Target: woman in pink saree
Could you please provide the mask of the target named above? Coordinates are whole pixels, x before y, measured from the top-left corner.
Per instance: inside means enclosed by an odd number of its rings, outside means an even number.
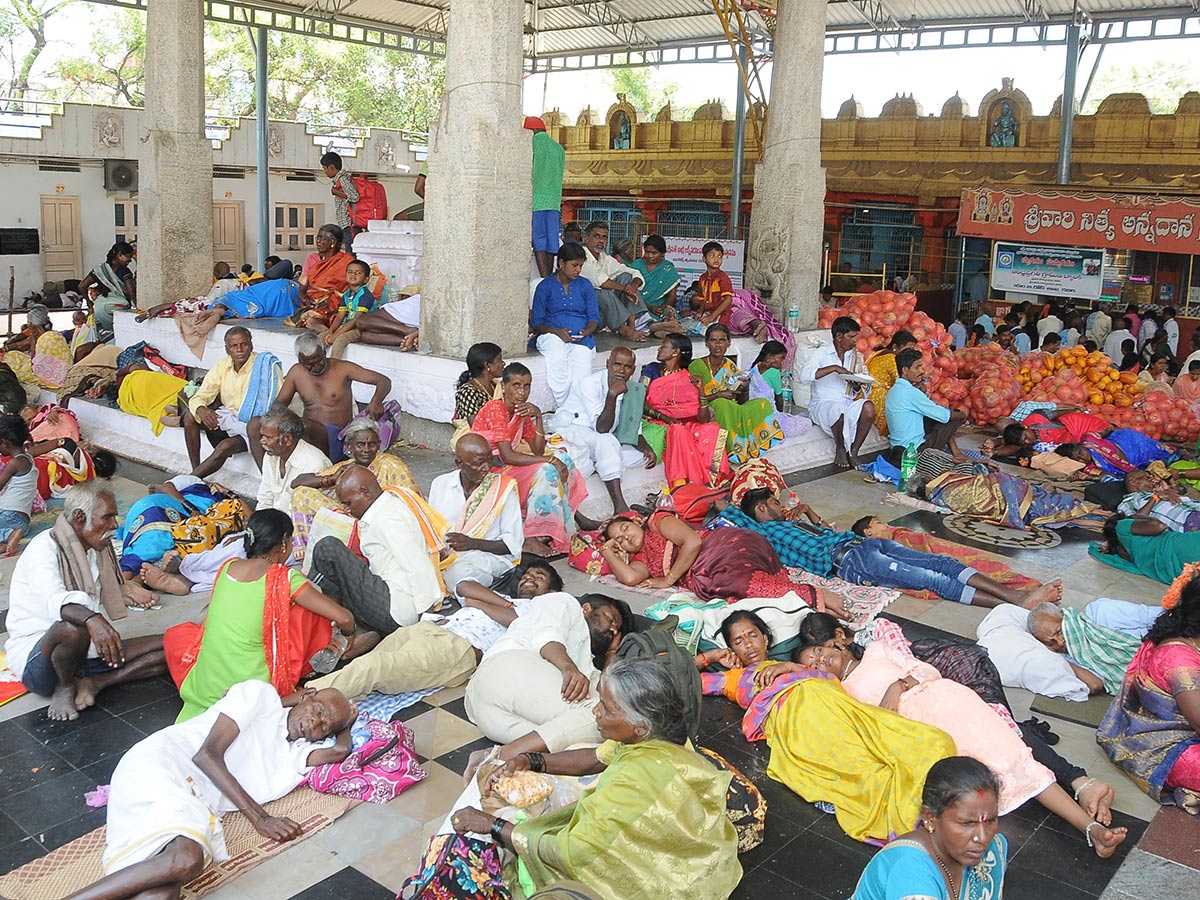
[[[472,430],[486,439],[504,467],[504,472],[516,478],[524,518],[525,550],[534,555],[548,555],[547,546],[552,553],[566,552],[576,528],[574,514],[588,494],[584,479],[575,466],[561,438],[556,435],[547,437],[540,409],[528,402],[531,386],[531,372],[522,363],[511,363],[503,369],[502,384],[503,398],[487,401],[476,416]]]
[[[685,483],[717,487],[729,479],[731,471],[726,450],[727,434],[712,418],[711,410],[701,404],[701,390],[688,370],[692,360],[691,340],[685,335],[671,334],[662,339],[656,362],[643,367],[642,378],[647,384],[646,404],[648,421],[643,427],[643,436],[662,459],[668,486],[672,488]]]
[[[1001,782],[1000,812],[1003,816],[1033,798],[1083,833],[1089,846],[1102,858],[1110,857],[1126,836],[1126,830],[1095,821],[1056,781],[1050,770],[1036,761],[1018,733],[970,688],[942,677],[936,668],[880,640],[860,652],[835,640],[802,648],[796,660],[840,679],[846,692],[856,699],[898,712],[900,716],[944,730],[954,741],[959,755],[972,757],[988,766]]]

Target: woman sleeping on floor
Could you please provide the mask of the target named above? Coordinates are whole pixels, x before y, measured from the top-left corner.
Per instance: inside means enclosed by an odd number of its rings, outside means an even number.
[[[600,531],[605,540],[599,551],[619,582],[629,586],[644,586],[657,589],[675,586],[695,592],[702,600],[757,598],[779,598],[793,591],[814,608],[847,619],[851,616],[841,597],[822,588],[793,582],[766,538],[756,532],[730,527],[698,532],[673,513],[663,510],[645,518],[631,512],[609,519]]]

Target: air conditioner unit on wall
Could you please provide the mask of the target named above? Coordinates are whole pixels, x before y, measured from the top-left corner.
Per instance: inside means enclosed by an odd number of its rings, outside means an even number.
[[[104,187],[106,191],[138,191],[138,162],[134,160],[127,160],[105,159],[104,164]]]

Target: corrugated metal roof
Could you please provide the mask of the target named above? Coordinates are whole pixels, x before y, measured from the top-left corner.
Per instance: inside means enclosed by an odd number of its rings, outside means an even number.
[[[535,18],[536,56],[546,57],[723,43],[724,32],[710,0],[539,0],[526,2],[526,23]],[[979,25],[1069,21],[1075,0],[828,0],[826,31],[832,34],[904,30],[946,24]],[[312,15],[365,26],[376,25],[444,37],[450,0],[247,0],[251,5]],[[1164,15],[1197,15],[1191,0],[1081,0],[1082,11],[1096,20],[1149,18]],[[744,15],[751,28],[766,33],[769,20],[757,11],[774,9],[777,0],[743,0]],[[875,10],[876,22],[863,10]],[[527,41],[527,52],[535,45]]]

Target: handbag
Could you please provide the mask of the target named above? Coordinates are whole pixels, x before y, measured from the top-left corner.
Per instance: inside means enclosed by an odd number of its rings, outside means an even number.
[[[426,772],[418,763],[414,747],[414,734],[401,722],[386,722],[370,718],[366,726],[370,736],[365,743],[340,763],[323,765],[313,768],[305,778],[309,786],[321,793],[337,795],[350,799],[384,804],[426,777]]]
[[[501,879],[501,864],[499,851],[496,845],[469,836],[456,834],[439,834],[431,837],[417,873],[406,880],[397,896],[397,900],[510,900],[511,894]]]
[[[707,759],[719,770],[727,772],[732,776],[726,796],[726,815],[735,827],[738,841],[737,853],[741,854],[753,849],[761,844],[764,838],[767,804],[760,791],[742,772],[716,752],[700,746],[697,751]]]
[[[574,568],[588,575],[593,577],[611,574],[611,568],[608,562],[601,554],[599,548],[606,540],[599,531],[582,531],[572,535],[568,556],[568,564]]]

